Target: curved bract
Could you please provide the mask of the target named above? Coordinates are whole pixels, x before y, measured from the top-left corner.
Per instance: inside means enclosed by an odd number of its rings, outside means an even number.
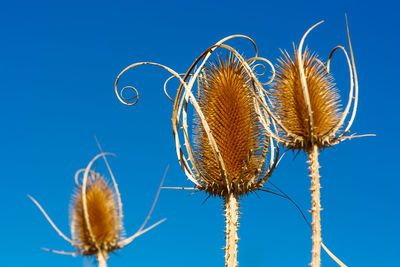
[[[181,74],[161,64],[150,62],[141,62],[130,65],[119,74],[115,83],[115,92],[122,103],[129,105],[119,96],[118,83],[122,74],[135,67],[148,64],[160,67],[171,73],[176,78],[181,82],[174,100],[172,119],[172,125],[178,160],[187,177],[193,182],[198,190],[203,190],[212,195],[224,196],[229,194],[242,195],[258,189],[269,177],[277,162],[278,149],[274,144],[271,134],[275,131],[274,123],[266,116],[267,112],[264,108],[267,104],[263,98],[265,91],[257,76],[265,74],[265,63],[271,68],[273,74],[270,80],[263,85],[268,84],[274,79],[275,70],[272,63],[266,59],[258,56],[257,47],[252,39],[243,35],[232,35],[221,40],[204,51],[192,64],[185,74]],[[246,60],[233,48],[224,42],[236,38],[243,38],[250,41],[253,45],[255,50],[255,56]],[[218,54],[220,61],[212,63],[212,56],[218,49],[227,52]],[[255,68],[261,65],[264,69],[263,73],[256,75]],[[172,99],[167,92],[166,86],[171,77],[164,83],[164,91],[168,98]],[[195,129],[194,138],[191,129],[193,125]],[[193,115],[188,109],[190,105],[193,109]]]
[[[186,84],[181,84],[175,99],[172,120],[178,158],[188,178],[196,184],[199,190],[204,190],[212,195],[225,196],[231,193],[238,195],[246,194],[258,189],[269,177],[277,162],[277,150],[270,138],[262,129],[270,126],[270,121],[263,118],[264,111],[256,99],[256,95],[263,94],[260,84],[256,76],[253,63],[257,60],[270,63],[265,59],[260,60],[258,56],[246,61],[236,50],[229,46],[224,44],[223,40],[205,50],[202,54],[191,66],[183,79]],[[228,54],[226,60],[219,53],[219,61],[210,63],[210,58],[217,48],[227,50]],[[190,140],[189,129],[189,123],[194,120],[195,134],[194,140]],[[188,108],[189,102],[193,108],[194,118],[189,118]],[[181,128],[184,141],[184,151],[181,146],[179,130]],[[269,151],[270,162],[264,162]],[[191,89],[197,84],[196,91]]]

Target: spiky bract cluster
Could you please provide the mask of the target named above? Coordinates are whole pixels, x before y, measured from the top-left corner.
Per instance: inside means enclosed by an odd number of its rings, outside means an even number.
[[[335,87],[332,76],[328,73],[315,54],[312,54],[306,49],[303,55],[303,67],[310,101],[312,121],[312,125],[310,128],[308,107],[304,95],[301,82],[301,77],[296,49],[294,59],[285,51],[283,54],[284,58],[279,59],[279,64],[277,68],[276,78],[272,86],[273,101],[275,105],[277,115],[286,129],[284,133],[290,141],[287,146],[294,149],[302,149],[306,150],[311,147],[311,143],[315,143],[320,148],[329,146],[330,140],[335,134],[333,130],[338,123],[340,116],[340,100]]]
[[[73,240],[80,246],[76,249],[86,256],[97,255],[99,251],[106,254],[118,248],[118,242],[120,238],[120,234],[122,230],[118,222],[117,202],[116,204],[114,193],[105,180],[98,174],[98,173],[92,172],[88,180],[86,190],[86,200],[88,219],[88,224],[85,218],[82,187],[79,187],[73,197],[72,209],[71,214],[72,218],[71,227]]]
[[[234,56],[230,55],[224,59],[220,57],[217,61],[205,67],[199,82],[199,93],[198,97],[199,105],[209,126],[211,133],[214,138],[224,165],[225,170],[220,164],[211,146],[206,132],[199,118],[194,118],[195,134],[194,147],[198,165],[199,176],[204,185],[202,189],[213,195],[225,196],[230,191],[240,196],[258,188],[257,179],[262,172],[263,158],[263,151],[268,145],[268,140],[262,130],[255,108],[255,100],[252,93],[253,87],[248,74]]]

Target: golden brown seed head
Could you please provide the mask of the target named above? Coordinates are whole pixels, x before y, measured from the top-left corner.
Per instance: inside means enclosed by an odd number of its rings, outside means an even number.
[[[302,86],[296,49],[294,59],[291,58],[287,52],[283,52],[284,58],[279,59],[279,64],[277,70],[276,78],[272,86],[273,101],[275,105],[276,112],[283,125],[287,130],[284,135],[291,140],[291,144],[285,144],[291,148],[298,148],[307,150],[313,141],[321,148],[329,146],[330,139],[334,136],[333,128],[338,124],[340,117],[340,100],[335,88],[332,76],[328,74],[315,55],[309,53],[307,48],[303,55],[303,64],[310,101],[313,124],[313,135],[311,132],[309,121],[308,109],[305,101]]]
[[[231,54],[224,59],[220,59],[215,63],[205,67],[203,76],[200,80],[199,97],[198,95],[199,105],[209,126],[225,166],[226,178],[222,175],[221,170],[206,133],[199,118],[194,119],[195,131],[195,141],[194,147],[200,173],[198,175],[205,185],[203,189],[213,195],[224,196],[227,192],[227,188],[239,195],[247,193],[253,190],[254,181],[262,171],[262,151],[267,142],[254,107],[254,98],[251,91],[254,90],[251,84],[251,80],[242,66]]]
[[[107,253],[118,248],[118,241],[121,230],[118,221],[117,205],[115,199],[113,190],[109,186],[99,174],[93,172],[88,180],[86,191],[87,211],[92,235],[90,234],[88,225],[86,222],[84,213],[82,188],[78,188],[73,198],[72,223],[71,223],[74,240],[81,245],[76,249],[82,252],[83,255],[94,255],[100,251]]]

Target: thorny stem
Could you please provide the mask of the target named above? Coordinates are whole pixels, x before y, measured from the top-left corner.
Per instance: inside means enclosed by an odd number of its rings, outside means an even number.
[[[235,267],[238,265],[237,256],[237,249],[238,237],[237,233],[239,224],[238,222],[239,214],[238,216],[239,202],[238,197],[231,193],[224,198],[226,228],[226,236],[225,259],[225,267]]]
[[[321,236],[321,228],[320,213],[321,209],[320,200],[320,185],[319,178],[320,180],[319,170],[320,166],[318,161],[318,157],[319,153],[317,144],[313,144],[311,148],[308,152],[310,174],[311,180],[312,206],[311,212],[312,214],[312,258],[311,267],[320,267],[320,263],[321,245],[322,241]]]
[[[97,254],[98,267],[107,267],[107,263],[106,258],[104,255],[102,251],[98,251],[100,252]]]

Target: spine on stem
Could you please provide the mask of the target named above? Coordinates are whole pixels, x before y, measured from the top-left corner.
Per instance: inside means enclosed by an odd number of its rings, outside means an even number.
[[[320,267],[320,259],[322,238],[321,237],[321,223],[320,214],[321,210],[320,197],[320,179],[319,170],[320,166],[319,164],[318,157],[319,153],[317,145],[314,144],[308,154],[309,161],[308,162],[310,166],[311,187],[312,201],[312,207],[311,211],[312,215],[312,258],[311,267]]]
[[[225,267],[235,267],[238,265],[237,256],[237,252],[238,242],[239,238],[237,233],[239,224],[238,221],[239,217],[238,213],[239,207],[239,200],[234,194],[230,194],[224,198],[225,202],[224,204],[225,210],[226,232],[225,230],[226,236],[225,259]]]

